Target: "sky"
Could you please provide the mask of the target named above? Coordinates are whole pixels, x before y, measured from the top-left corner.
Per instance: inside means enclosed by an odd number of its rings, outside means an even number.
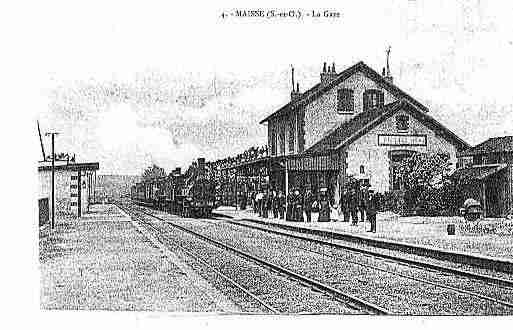
[[[305,11],[330,9],[342,13],[339,19],[295,19],[221,18],[222,11],[241,7],[239,2],[221,1],[208,5],[192,1],[179,5],[164,1],[125,2],[121,1],[75,3],[51,1],[38,5],[29,13],[30,26],[21,32],[29,37],[30,51],[23,71],[29,71],[31,83],[38,88],[37,96],[31,99],[31,124],[34,128],[34,144],[39,145],[35,123],[37,118],[43,131],[58,131],[56,151],[75,153],[78,161],[99,161],[102,174],[139,174],[153,162],[168,171],[177,166],[184,168],[197,156],[213,160],[236,154],[251,146],[266,144],[266,128],[258,122],[290,99],[290,66],[294,65],[301,92],[317,83],[323,62],[335,62],[338,72],[361,60],[379,72],[385,63],[385,50],[391,45],[391,70],[395,84],[430,108],[430,114],[472,145],[494,136],[513,135],[513,95],[508,78],[513,75],[513,3],[494,1],[342,1],[290,2],[258,1],[258,7],[246,6],[241,8],[299,8]],[[45,137],[47,152],[50,142]]]

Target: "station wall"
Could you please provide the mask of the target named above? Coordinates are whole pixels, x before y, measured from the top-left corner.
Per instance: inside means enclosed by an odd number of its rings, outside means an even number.
[[[456,156],[457,152],[456,147],[443,138],[439,136],[431,129],[410,115],[405,111],[399,111],[397,114],[386,120],[366,134],[355,141],[346,148],[347,156],[347,175],[360,176],[360,166],[364,166],[365,176],[369,178],[371,186],[377,191],[382,192],[391,190],[390,173],[390,163],[389,152],[393,150],[406,150],[424,153],[429,152],[438,152],[447,153],[450,157],[451,165],[455,168],[457,160]],[[426,135],[426,146],[387,146],[378,144],[378,136],[381,134],[416,135]],[[396,127],[396,122],[395,118],[399,115],[409,116],[409,127],[407,131],[398,131]]]
[[[305,137],[305,150],[317,142],[331,130],[338,126],[339,124],[352,118],[359,113],[363,111],[363,93],[369,89],[377,89],[383,91],[384,95],[384,104],[388,104],[396,101],[395,96],[379,86],[376,82],[370,79],[361,72],[357,72],[309,104],[305,108],[305,127],[304,131]],[[337,110],[337,89],[346,88],[353,89],[354,93],[354,113],[339,113]]]
[[[78,216],[78,171],[73,171],[57,169],[55,172],[55,204],[56,216]],[[50,207],[50,217],[51,215],[51,171],[39,171],[39,198],[48,198],[48,202]],[[88,182],[87,177],[82,171],[81,182],[81,205],[82,213],[87,212],[88,202]]]

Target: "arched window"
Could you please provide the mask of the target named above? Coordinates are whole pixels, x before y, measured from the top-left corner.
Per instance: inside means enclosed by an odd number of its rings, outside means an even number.
[[[337,111],[340,113],[350,113],[354,112],[354,91],[351,89],[339,89],[337,92]]]
[[[360,165],[360,174],[365,174],[365,169],[364,165]]]
[[[366,90],[363,94],[363,109],[364,111],[372,109],[376,107],[379,107],[384,105],[384,94],[381,90],[375,89],[368,89],[370,90]]]

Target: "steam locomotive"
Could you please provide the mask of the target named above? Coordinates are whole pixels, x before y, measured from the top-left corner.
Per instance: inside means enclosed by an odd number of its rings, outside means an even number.
[[[134,203],[165,211],[186,217],[209,217],[216,206],[215,183],[212,177],[211,169],[205,163],[205,158],[198,158],[197,162],[193,162],[184,174],[181,173],[181,168],[177,168],[171,172],[168,176],[140,182],[131,187],[131,198]]]

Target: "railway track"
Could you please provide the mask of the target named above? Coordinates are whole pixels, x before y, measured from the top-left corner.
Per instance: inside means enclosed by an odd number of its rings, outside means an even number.
[[[508,279],[469,271],[452,267],[437,264],[397,255],[389,254],[362,248],[334,242],[329,240],[312,237],[314,235],[302,235],[294,234],[285,230],[274,229],[260,225],[249,224],[244,222],[222,219],[224,221],[234,225],[262,231],[291,238],[328,246],[332,248],[345,250],[382,259],[385,261],[392,261],[398,263],[428,270],[442,272],[448,274],[469,278],[495,285],[502,286],[508,288],[513,288],[513,281]]]
[[[409,259],[391,258],[387,255],[378,255],[373,252],[369,254],[368,251],[348,249],[352,252],[356,252],[377,258],[400,265],[407,266],[413,269],[402,273],[385,269],[380,265],[379,267],[337,256],[333,251],[338,250],[343,250],[344,247],[330,242],[302,237],[288,233],[243,224],[247,229],[263,231],[273,235],[288,237],[296,243],[298,239],[319,245],[327,246],[334,250],[324,253],[307,248],[294,246],[294,248],[304,250],[336,261],[358,266],[366,271],[373,270],[377,276],[390,275],[401,278],[415,284],[420,289],[419,284],[431,287],[433,292],[427,292],[432,295],[437,292],[441,295],[448,295],[447,291],[452,292],[451,300],[455,295],[466,301],[469,306],[475,302],[486,310],[485,314],[506,314],[511,315],[513,311],[513,304],[511,300],[512,293],[510,289],[513,283],[507,280],[463,271],[457,269],[428,264]],[[483,313],[477,308],[461,308],[461,302],[459,307],[464,314]],[[455,307],[454,311],[441,309],[437,311],[443,314],[461,314]],[[246,241],[257,240],[256,234],[250,234]],[[242,232],[230,236],[243,240]],[[428,271],[433,274],[420,273],[416,270]],[[230,229],[225,226],[219,231],[224,232]],[[426,297],[417,298],[427,304]],[[284,248],[287,244],[280,242],[280,249]],[[225,224],[228,222],[224,219],[217,224]],[[242,225],[237,222],[227,221],[231,224]],[[490,291],[496,291],[496,295],[489,295]],[[269,237],[264,239],[269,242],[273,240]],[[416,314],[425,314],[416,310]],[[397,310],[392,313],[403,313]],[[502,289],[509,290],[504,293]],[[336,278],[338,274],[332,274]],[[483,288],[483,284],[489,286]],[[495,307],[490,308],[487,304]],[[408,271],[413,273],[408,275]],[[320,281],[325,283],[330,281]],[[475,292],[480,290],[484,292]]]
[[[392,261],[402,265],[408,265],[416,267],[416,268],[433,272],[441,272],[448,275],[455,275],[467,281],[471,279],[473,284],[481,285],[483,284],[496,286],[492,289],[504,289],[513,295],[513,282],[505,279],[493,277],[461,270],[450,267],[445,267],[415,260],[393,256],[383,254],[338,244],[327,241],[314,239],[312,238],[290,234],[286,232],[271,230],[257,226],[253,226],[228,220],[227,223],[252,229],[260,230],[283,236],[306,241],[318,244],[323,244],[332,248],[340,249],[358,253],[362,255],[377,257],[386,262]],[[424,279],[395,271],[387,269],[382,266],[376,266],[347,258],[343,258],[335,254],[318,251],[311,249],[306,249],[307,251],[368,268],[395,275],[427,284],[444,288],[457,292],[493,302],[509,307],[513,308],[513,301],[506,301],[477,292],[475,292],[459,287]],[[296,247],[298,248],[305,249],[304,247]]]
[[[328,300],[335,301],[345,307],[349,313],[389,314],[390,312],[385,309],[359,298],[353,296],[310,278],[269,262],[259,257],[203,235],[179,225],[167,222],[162,222],[178,230],[209,244],[210,248],[214,247],[250,262],[275,274],[282,278],[292,280],[310,294],[318,296],[313,298],[319,300],[319,295]],[[130,214],[135,214],[139,221],[151,229],[158,236],[161,243],[179,248],[187,257],[191,258],[211,272],[220,277],[238,290],[268,313],[288,313],[286,304],[281,303],[279,307],[274,307],[271,301],[282,300],[287,292],[283,290],[275,290],[274,295],[267,290],[265,294],[257,295],[258,289],[240,283],[232,278],[234,274],[228,275],[210,262],[205,259],[205,254],[209,251],[204,247],[194,246],[196,251],[201,251],[202,253],[192,252],[191,244],[182,244],[176,243],[180,239],[176,236],[171,238],[168,231],[163,235],[163,228],[136,215],[139,213],[159,221],[164,220],[148,212],[140,209],[134,211],[124,206],[118,205]],[[250,278],[255,276],[254,272],[258,271],[253,265],[247,272],[243,271],[247,265],[236,270],[238,277]],[[290,294],[303,296],[304,300],[311,301],[311,297],[306,296],[295,290],[290,290]],[[315,312],[327,312],[322,309]],[[221,260],[217,256],[216,261]]]
[[[244,228],[249,230],[263,232],[275,236],[287,237],[289,241],[280,241],[280,248],[286,247],[304,251],[341,263],[351,264],[367,271],[371,270],[378,274],[399,277],[410,282],[430,286],[434,291],[444,295],[449,291],[456,295],[462,296],[468,301],[469,296],[479,301],[482,306],[483,302],[499,307],[499,314],[513,314],[513,302],[496,296],[501,294],[507,298],[513,292],[507,290],[508,294],[500,293],[495,296],[489,294],[489,291],[500,290],[504,289],[509,290],[513,287],[513,282],[503,279],[465,271],[449,267],[445,267],[415,260],[382,254],[346,246],[331,242],[293,234],[280,230],[275,230],[224,219],[222,222],[212,223],[222,227],[219,232],[225,232],[230,230],[228,224],[234,227]],[[377,266],[349,258],[338,255],[336,251],[343,250],[379,259],[386,262],[409,267],[415,269],[403,272],[387,269],[388,265],[381,265]],[[303,271],[293,271],[298,275],[306,276],[325,286],[340,291],[337,287],[337,281],[318,280],[313,276],[303,275],[313,271],[307,270]],[[315,249],[297,246],[298,241],[306,242],[317,245]],[[391,311],[390,308],[378,307],[392,314],[403,314],[402,310]],[[212,235],[204,235],[186,228],[184,229],[189,231],[213,241]],[[229,236],[239,238],[243,241],[244,234],[240,232]],[[229,247],[234,248],[235,243],[229,237],[224,244],[231,243]],[[247,240],[256,240],[256,234],[252,233],[251,235],[246,233],[248,236]],[[149,215],[163,221],[165,220],[149,212],[144,211]],[[417,272],[418,270],[427,271],[434,273],[429,275]],[[332,250],[327,252],[318,246],[328,247]],[[474,286],[478,287],[484,292],[475,292]],[[487,314],[496,314],[489,307]],[[167,223],[174,226],[178,225],[176,221]],[[349,295],[354,298],[359,297],[358,293]],[[273,241],[270,237],[259,239]],[[269,258],[258,257],[268,262]],[[276,264],[276,266],[289,270],[285,267]],[[426,297],[420,297],[421,300],[427,300]],[[483,283],[490,287],[482,287]],[[368,302],[370,299],[362,299]],[[237,250],[242,250],[240,246]]]

